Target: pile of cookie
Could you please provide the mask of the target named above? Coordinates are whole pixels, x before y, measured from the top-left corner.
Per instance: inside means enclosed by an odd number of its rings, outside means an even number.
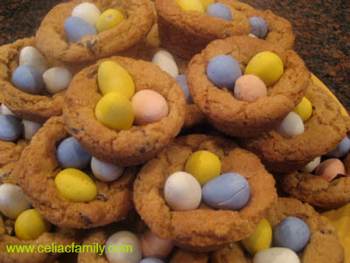
[[[334,95],[308,69],[293,48],[295,37],[290,23],[268,10],[259,10],[236,0],[73,0],[56,6],[45,16],[34,37],[22,39],[0,47],[0,214],[0,262],[38,262],[183,263],[199,262],[310,263],[335,263],[350,262],[350,178],[347,174],[350,169],[350,116]],[[99,244],[106,247],[102,254],[97,251],[66,255],[51,251],[44,253],[35,249],[33,253],[9,253],[8,247],[15,245],[54,245],[68,246],[73,243],[87,245]]]

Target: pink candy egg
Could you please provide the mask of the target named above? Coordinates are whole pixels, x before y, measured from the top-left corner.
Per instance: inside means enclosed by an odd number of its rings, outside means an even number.
[[[135,116],[135,123],[139,125],[143,125],[159,121],[160,120],[168,115],[168,106],[167,102],[163,96],[157,92],[150,90],[145,89],[137,92],[133,97],[131,102]]]
[[[234,96],[238,99],[244,101],[252,102],[257,100],[258,98],[263,97],[267,95],[267,89],[265,83],[258,77],[254,75],[247,74],[242,76],[236,80],[234,90]]]
[[[344,175],[346,173],[345,170],[344,164],[338,159],[332,158],[334,159],[329,159],[325,161],[322,162],[316,169],[316,175],[318,175],[322,177],[326,180],[330,182],[340,174]]]
[[[141,237],[141,243],[142,253],[144,257],[148,257],[165,258],[170,254],[174,246],[172,240],[162,239],[154,234],[150,231],[146,231]]]

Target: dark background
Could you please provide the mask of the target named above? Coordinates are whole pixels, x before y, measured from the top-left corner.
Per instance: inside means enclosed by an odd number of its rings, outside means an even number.
[[[244,1],[258,8],[265,9],[271,9],[276,13],[290,20],[294,27],[297,39],[295,48],[303,58],[311,71],[313,72],[329,86],[334,90],[337,95],[346,106],[350,109],[350,0],[244,0]],[[51,7],[62,1],[56,0],[0,0],[0,44],[4,44],[15,40],[19,38],[33,35],[41,20]]]

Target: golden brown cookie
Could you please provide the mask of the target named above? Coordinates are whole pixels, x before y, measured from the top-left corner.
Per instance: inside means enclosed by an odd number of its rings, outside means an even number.
[[[222,40],[216,40],[209,44],[201,53],[196,55],[190,62],[188,72],[188,79],[190,91],[194,101],[212,124],[219,130],[231,136],[244,137],[249,137],[256,136],[265,131],[273,129],[300,101],[304,95],[308,84],[310,75],[305,66],[301,58],[292,50],[282,50],[277,45],[266,41],[245,36],[233,37]],[[269,88],[267,96],[259,99],[254,102],[248,102],[239,100],[235,98],[231,91],[224,88],[218,88],[209,80],[206,74],[207,63],[214,57],[222,54],[231,55],[239,62],[242,67],[245,67],[251,58],[256,54],[264,51],[271,51],[277,53],[281,58],[284,64],[284,72],[279,81]]]
[[[36,34],[36,42],[38,47],[45,55],[67,63],[72,63],[91,62],[97,59],[126,51],[141,42],[150,30],[153,23],[154,17],[151,2],[147,0],[124,0],[120,1],[106,0],[95,0],[89,1],[96,5],[102,12],[109,8],[117,8],[123,12],[126,17],[120,24],[111,29],[98,33],[97,35],[85,37],[77,43],[68,43],[64,31],[64,22],[71,14],[74,7],[85,1],[83,0],[76,0],[65,3],[62,3],[54,7],[46,16],[43,20]]]
[[[220,249],[212,253],[211,258],[211,262],[214,263],[250,263],[252,262],[244,252],[242,247],[237,243],[233,243],[225,247]]]
[[[55,176],[61,169],[56,158],[56,144],[68,136],[61,117],[52,117],[38,132],[33,138],[29,146],[24,150],[20,160],[14,172],[19,179],[20,185],[29,198],[35,208],[44,215],[45,218],[52,223],[61,227],[76,228],[90,228],[105,225],[120,220],[126,216],[132,206],[131,201],[131,185],[134,178],[135,169],[126,169],[122,177],[117,180],[110,183],[106,183],[96,180],[97,191],[97,195],[96,199],[89,202],[72,202],[65,199],[59,195],[54,182]]]
[[[86,149],[99,159],[125,166],[138,165],[152,158],[168,144],[178,133],[183,125],[185,113],[184,107],[185,101],[182,91],[174,79],[151,63],[133,59],[120,57],[112,57],[107,60],[112,60],[117,62],[128,71],[134,80],[136,91],[144,89],[151,89],[158,92],[166,99],[169,109],[168,115],[157,122],[141,126],[134,126],[127,130],[117,131],[108,128],[98,121],[95,116],[94,109],[101,96],[98,90],[97,81],[97,70],[99,65],[102,61],[86,68],[80,72],[74,77],[66,94],[64,109],[64,119],[69,133],[78,139]]]
[[[204,253],[198,253],[190,252],[183,250],[178,249],[175,253],[174,253],[169,262],[170,263],[207,263],[209,262],[208,255]]]
[[[273,178],[265,169],[258,158],[253,154],[237,147],[233,142],[222,138],[203,135],[191,135],[178,139],[155,158],[147,163],[140,172],[134,186],[134,202],[137,211],[151,230],[160,237],[174,240],[179,246],[200,251],[212,250],[221,245],[245,238],[253,232],[257,224],[265,214],[266,210],[271,206],[276,199],[276,192]],[[246,177],[250,184],[251,192],[251,198],[246,207],[239,211],[223,210],[215,210],[208,207],[203,204],[197,209],[189,211],[173,211],[167,206],[163,194],[164,184],[168,176],[177,171],[183,170],[187,159],[196,150],[208,150],[218,155],[222,163],[222,172],[235,171]]]
[[[334,148],[345,136],[350,127],[349,117],[341,114],[341,109],[338,103],[324,90],[310,82],[309,86],[305,95],[311,102],[313,106],[313,112],[311,118],[305,122],[305,130],[303,134],[293,137],[287,138],[274,130],[263,134],[259,137],[248,139],[243,142],[244,147],[254,152],[258,155],[269,170],[276,172],[286,173],[294,171],[303,167],[316,157],[324,155]]]

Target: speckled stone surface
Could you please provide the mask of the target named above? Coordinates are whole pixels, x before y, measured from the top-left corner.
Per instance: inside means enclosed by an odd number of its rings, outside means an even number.
[[[297,36],[296,47],[297,52],[304,58],[308,67],[312,71],[330,87],[335,91],[337,95],[346,106],[350,108],[350,0],[315,0],[311,1],[303,0],[245,0],[243,1],[261,9],[270,9],[282,16],[290,20],[294,27],[294,30]],[[61,1],[57,0],[0,0],[0,44],[7,43],[21,37],[33,35],[39,24],[41,19],[50,8]]]

